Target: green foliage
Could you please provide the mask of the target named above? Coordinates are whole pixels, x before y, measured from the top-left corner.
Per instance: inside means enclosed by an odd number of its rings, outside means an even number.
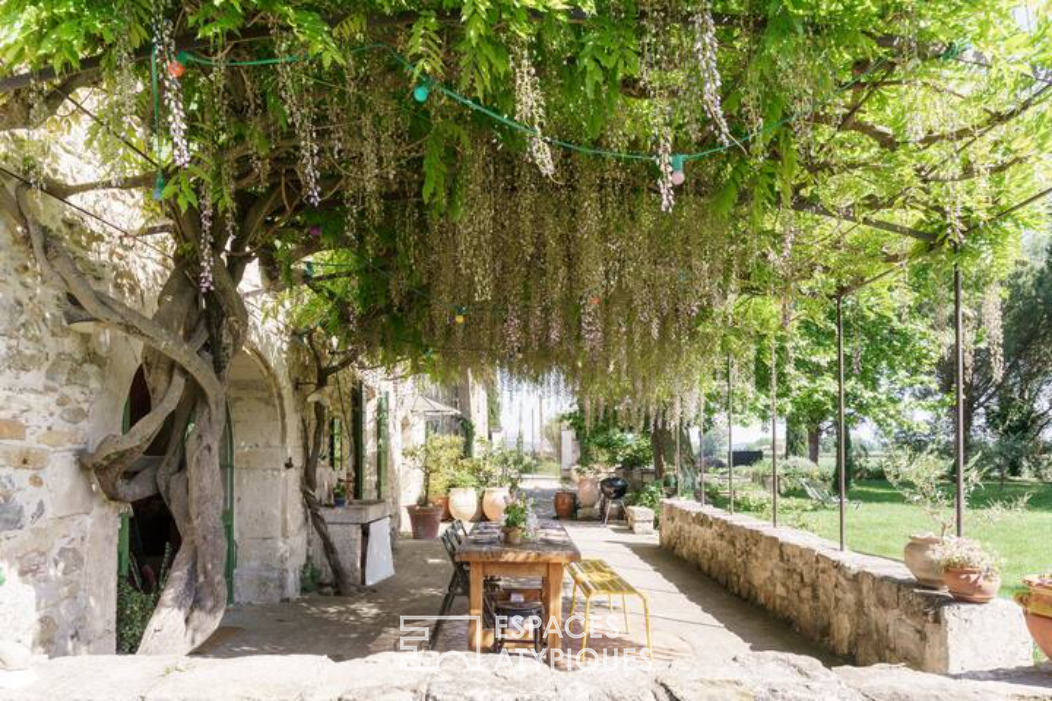
[[[834,477],[832,465],[820,465],[812,462],[806,458],[793,456],[786,459],[778,459],[778,471],[780,482],[780,494],[802,489],[802,480],[809,480],[828,485],[832,484]],[[768,484],[772,473],[770,458],[764,458],[748,468],[752,481],[758,484]]]
[[[626,469],[636,469],[650,465],[653,461],[653,452],[649,436],[625,430],[618,425],[613,415],[594,425],[587,426],[581,412],[572,412],[561,417],[573,427],[577,435],[581,447],[580,465],[585,468],[594,467],[597,471],[614,467],[620,467]]]
[[[321,573],[320,569],[312,562],[308,561],[304,563],[301,572],[301,594],[308,594],[318,592]]]
[[[951,462],[931,451],[918,453],[906,450],[899,450],[888,454],[883,461],[883,471],[888,481],[906,497],[907,501],[920,507],[929,518],[939,526],[941,536],[946,536],[954,526],[955,517],[953,506],[955,497],[946,487],[946,482],[951,473]],[[981,475],[974,459],[965,468],[965,498],[980,485]]]
[[[420,505],[428,505],[432,496],[447,494],[452,477],[461,471],[464,460],[464,439],[457,435],[433,435],[428,437],[423,445],[403,451],[403,455],[410,460],[423,472],[424,482]]]
[[[655,516],[660,510],[660,506],[665,497],[664,490],[661,484],[653,482],[642,487],[641,489],[630,492],[625,498],[625,503],[629,505],[646,507],[655,511]]]
[[[167,579],[171,553],[167,546],[156,585],[152,590],[146,591],[134,561],[130,570],[131,580],[122,577],[118,579],[117,588],[116,633],[116,650],[118,654],[134,654],[138,648],[150,619],[157,605]]]
[[[524,502],[516,501],[512,501],[506,505],[504,512],[504,528],[524,528],[527,522],[528,508]]]

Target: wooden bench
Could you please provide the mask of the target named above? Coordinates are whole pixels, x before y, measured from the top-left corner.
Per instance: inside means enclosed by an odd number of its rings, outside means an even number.
[[[590,617],[592,597],[599,595],[606,595],[611,609],[613,596],[620,596],[626,633],[629,629],[626,596],[635,596],[642,602],[646,630],[647,648],[652,650],[648,597],[636,589],[613,570],[603,559],[584,559],[570,565],[568,569],[574,583],[573,594],[570,612],[572,617],[576,606],[578,588],[582,592],[585,603],[584,622],[584,635],[582,639],[582,649],[586,649],[590,630]]]

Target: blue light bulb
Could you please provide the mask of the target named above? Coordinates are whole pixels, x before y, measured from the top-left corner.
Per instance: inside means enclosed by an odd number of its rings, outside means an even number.
[[[417,102],[422,103],[428,99],[430,91],[429,87],[424,83],[420,83],[413,89],[413,97]]]

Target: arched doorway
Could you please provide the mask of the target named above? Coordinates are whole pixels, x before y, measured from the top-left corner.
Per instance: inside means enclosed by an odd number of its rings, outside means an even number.
[[[131,503],[131,510],[121,515],[118,543],[118,576],[130,582],[137,588],[150,592],[161,584],[162,572],[181,546],[181,537],[170,510],[159,493]],[[220,456],[224,493],[223,521],[228,545],[227,561],[225,570],[229,600],[233,595],[233,575],[236,553],[234,536],[233,491],[233,443],[232,428],[228,409]],[[122,427],[125,432],[151,410],[151,401],[143,370],[140,365],[133,377],[125,404]],[[163,457],[172,430],[169,421],[161,430],[139,461],[129,469],[128,477]]]
[[[254,352],[241,351],[232,359],[229,371],[228,406],[235,439],[232,444],[232,481],[234,531],[237,548],[234,576],[234,601],[249,603],[276,602],[294,595],[297,570],[289,538],[297,529],[296,520],[301,511],[299,473],[286,467],[285,427],[277,384],[268,368]]]

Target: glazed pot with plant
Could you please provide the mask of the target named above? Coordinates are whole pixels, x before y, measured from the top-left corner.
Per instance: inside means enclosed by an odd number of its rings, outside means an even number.
[[[342,507],[346,505],[347,501],[347,489],[345,484],[342,480],[338,480],[333,488],[333,502],[335,507]]]
[[[1017,592],[1014,597],[1016,601],[1023,609],[1028,629],[1035,643],[1047,657],[1052,658],[1052,573],[1047,572],[1042,574],[1028,575],[1024,578],[1024,583],[1028,589],[1024,592]]]
[[[977,541],[961,537],[948,536],[933,550],[943,571],[943,581],[952,596],[957,600],[975,603],[987,603],[997,595],[1001,582],[1000,567],[995,556],[983,549]]]
[[[528,508],[525,503],[518,501],[514,501],[506,504],[503,515],[503,524],[501,530],[503,541],[509,545],[518,545],[522,543],[527,524],[528,514]]]
[[[938,532],[924,532],[911,534],[903,552],[904,563],[921,586],[942,590],[945,585],[945,578],[936,553],[954,526],[955,516],[951,491],[946,488],[946,477],[949,467],[945,459],[933,452],[896,451],[889,455],[881,466],[887,479],[910,503],[920,507],[923,512],[938,528]],[[981,475],[974,460],[965,467],[965,498],[979,485]]]
[[[479,509],[479,500],[477,490],[478,480],[468,467],[463,464],[450,475],[448,480],[449,490],[449,497],[448,501],[450,514],[454,519],[462,521],[473,521],[478,517]]]

